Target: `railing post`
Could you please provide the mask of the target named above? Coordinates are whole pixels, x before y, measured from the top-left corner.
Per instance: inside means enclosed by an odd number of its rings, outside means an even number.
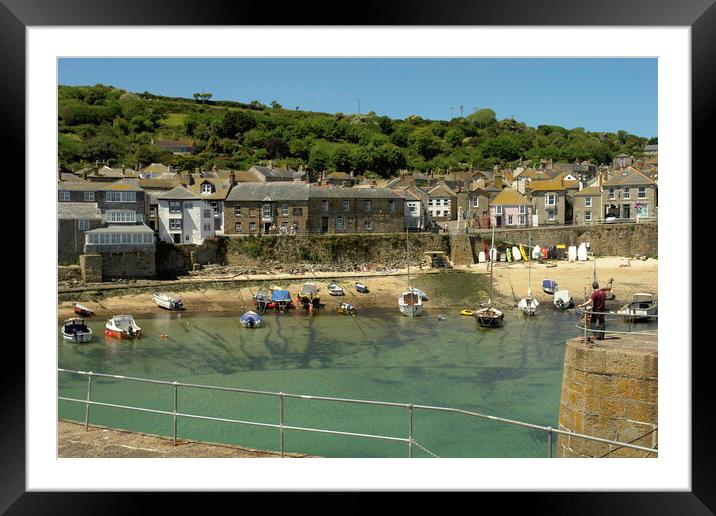
[[[89,403],[91,396],[92,377],[93,373],[90,371],[88,374],[88,380],[86,400],[85,421],[85,431],[88,431],[89,419],[89,415],[90,405]]]
[[[548,425],[547,429],[547,433],[548,453],[548,458],[552,458],[552,427]]]
[[[177,410],[178,386],[178,382],[174,381],[172,385],[173,389],[173,445],[176,446],[177,434]]]
[[[588,312],[584,311],[584,319],[583,323],[584,329],[584,341],[586,344],[587,340],[587,313]]]
[[[413,435],[413,404],[408,404],[409,427],[409,436],[408,448],[409,458],[412,458]]]
[[[279,396],[280,414],[280,419],[279,423],[280,429],[280,455],[283,459],[284,455],[284,394],[285,393],[281,392],[277,395]]]

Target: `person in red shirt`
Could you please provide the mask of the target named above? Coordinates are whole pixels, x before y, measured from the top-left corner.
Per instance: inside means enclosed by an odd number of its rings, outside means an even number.
[[[602,330],[597,333],[596,340],[604,340],[605,332],[606,328],[604,312],[606,311],[605,307],[606,295],[606,289],[600,289],[598,282],[592,283],[593,291],[589,299],[584,303],[578,306],[578,308],[585,308],[591,306],[592,310],[590,329]],[[591,342],[591,337],[589,337],[587,342]]]

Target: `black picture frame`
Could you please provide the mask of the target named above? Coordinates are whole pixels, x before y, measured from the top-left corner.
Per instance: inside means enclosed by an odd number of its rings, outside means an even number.
[[[232,3],[215,0],[192,2],[184,0],[69,0],[0,0],[0,71],[0,112],[6,149],[16,149],[24,171],[24,158],[25,112],[25,30],[26,26],[199,25],[358,25],[603,26],[691,26],[692,44],[692,168],[708,168],[708,156],[713,143],[707,140],[713,132],[709,130],[714,121],[716,82],[716,8],[713,0],[645,1],[641,0],[551,0],[547,1],[507,0],[488,2],[476,0],[426,1],[418,3],[407,0],[390,2],[367,0],[339,8],[338,4],[325,2],[280,4],[254,3]],[[532,513],[609,514],[711,514],[716,506],[716,480],[712,429],[714,402],[708,381],[710,362],[707,356],[710,340],[692,348],[692,490],[688,492],[614,492],[509,494],[511,500],[527,503]],[[23,350],[17,346],[18,357],[12,360],[13,368],[4,367],[0,395],[0,512],[11,514],[86,514],[125,512],[147,508],[146,495],[118,493],[91,493],[25,492],[25,363]],[[709,203],[705,188],[692,191],[692,221],[706,220]],[[712,274],[699,275],[700,292],[710,293],[714,284]],[[693,253],[692,270],[706,271],[712,260],[701,258]],[[707,319],[704,309],[693,302],[692,321]],[[694,335],[687,335],[682,343],[664,343],[689,349]],[[184,503],[185,496],[173,496],[170,501]],[[687,164],[679,173],[689,173]]]

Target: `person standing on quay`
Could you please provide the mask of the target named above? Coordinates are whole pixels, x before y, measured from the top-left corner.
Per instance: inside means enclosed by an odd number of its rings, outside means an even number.
[[[606,297],[605,289],[600,289],[598,282],[592,283],[593,291],[589,299],[585,303],[578,305],[578,308],[584,308],[592,306],[591,322],[590,329],[602,330],[597,333],[596,340],[604,340],[606,327],[604,314]],[[593,337],[588,337],[586,342],[591,342]]]

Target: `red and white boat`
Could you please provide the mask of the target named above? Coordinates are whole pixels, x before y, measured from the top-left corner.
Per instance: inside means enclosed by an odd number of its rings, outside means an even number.
[[[116,337],[124,339],[138,339],[141,335],[141,328],[136,323],[131,315],[116,315],[108,320],[105,326],[105,335],[111,337]]]
[[[85,317],[94,315],[95,312],[85,306],[78,303],[73,303],[72,308],[73,306],[73,311],[78,315]]]

